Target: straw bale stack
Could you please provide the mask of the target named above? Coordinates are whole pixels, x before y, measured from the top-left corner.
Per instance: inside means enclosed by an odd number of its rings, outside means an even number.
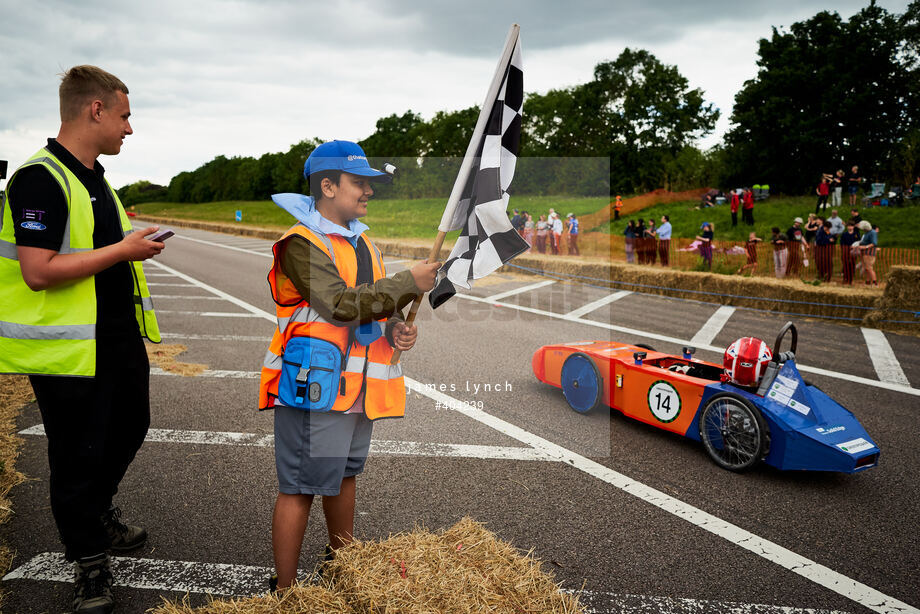
[[[920,267],[914,266],[893,266],[887,276],[884,294],[876,303],[876,309],[867,314],[863,321],[864,325],[900,332],[904,332],[915,335],[920,335],[920,318],[901,310],[920,312]],[[901,323],[886,322],[886,320]]]
[[[541,569],[541,563],[529,553],[523,555],[511,545],[498,539],[480,523],[465,517],[451,528],[439,533],[420,530],[393,536],[382,542],[358,542],[340,552],[327,568],[334,591],[344,596],[355,612],[373,614],[396,612],[462,614],[485,612],[508,612],[573,613],[582,611],[576,597],[561,592],[549,574]]]
[[[164,604],[150,614],[302,614],[316,612],[326,614],[385,614],[401,612],[416,614],[529,613],[580,614],[584,611],[575,595],[562,592],[531,552],[523,554],[470,518],[464,518],[451,528],[435,533],[419,528],[411,532],[394,535],[383,541],[358,541],[337,551],[335,559],[324,564],[322,586],[296,586],[278,596],[265,596],[225,601],[215,600],[200,608],[191,608],[187,601]]]

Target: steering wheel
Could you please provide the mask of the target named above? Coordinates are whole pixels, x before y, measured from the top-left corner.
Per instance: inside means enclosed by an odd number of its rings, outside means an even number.
[[[788,331],[792,331],[790,353],[794,356],[797,348],[797,330],[794,324],[790,321],[785,324],[777,336],[773,350],[773,360],[780,363],[780,350],[782,341]]]

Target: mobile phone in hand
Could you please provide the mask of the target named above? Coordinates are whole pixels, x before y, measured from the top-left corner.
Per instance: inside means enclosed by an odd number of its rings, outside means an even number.
[[[149,240],[158,242],[162,242],[171,237],[175,234],[173,230],[169,229],[165,229],[151,235],[146,238]]]

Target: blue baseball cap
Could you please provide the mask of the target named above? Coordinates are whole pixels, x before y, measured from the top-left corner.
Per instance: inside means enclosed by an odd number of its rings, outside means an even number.
[[[374,178],[389,178],[390,174],[370,167],[365,153],[361,147],[354,142],[334,140],[316,147],[307,159],[304,165],[304,177],[309,178],[314,173],[331,170],[343,171],[351,174]]]

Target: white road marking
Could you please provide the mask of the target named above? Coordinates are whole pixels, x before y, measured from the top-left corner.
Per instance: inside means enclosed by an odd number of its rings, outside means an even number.
[[[112,563],[115,585],[147,590],[198,593],[231,596],[243,596],[267,592],[267,581],[273,570],[266,567],[185,561],[173,561],[144,558],[112,557]],[[66,561],[62,553],[47,552],[38,555],[5,576],[3,580],[27,579],[60,582],[73,582],[73,564]],[[310,575],[298,569],[298,577],[305,577]]]
[[[196,340],[219,341],[262,342],[267,343],[270,338],[269,336],[241,335],[229,335],[207,334],[166,333],[162,332],[160,336],[164,339],[177,339]]]
[[[217,370],[213,370],[207,369],[198,375],[190,376],[183,376],[180,374],[171,372],[155,367],[151,367],[150,372],[151,377],[152,376],[198,377],[219,378],[236,379],[260,379],[260,372],[256,371]]]
[[[372,454],[381,454],[415,456],[448,457],[497,460],[545,461],[555,462],[556,460],[533,448],[527,447],[460,444],[372,440],[370,450]]]
[[[273,258],[273,254],[260,251],[238,247],[232,245],[215,242],[202,239],[193,238],[185,235],[177,234],[176,237],[184,240],[221,248],[248,254],[271,258]],[[282,233],[278,233],[280,238]]]
[[[591,302],[581,307],[575,309],[564,315],[574,318],[580,318],[589,313],[603,306],[619,300],[632,294],[632,291],[621,290]]]
[[[194,593],[230,597],[242,597],[267,592],[267,578],[274,572],[273,568],[248,565],[162,560],[146,558],[112,557],[113,573],[116,586],[164,592]],[[589,612],[621,612],[627,614],[639,614],[653,612],[664,614],[690,614],[702,612],[718,612],[726,614],[845,614],[826,610],[806,609],[760,604],[750,604],[681,598],[620,594],[596,591],[583,591],[582,602],[593,607]],[[3,581],[22,579],[68,583],[73,582],[73,564],[66,561],[62,553],[46,552],[37,555],[3,577]],[[305,578],[311,575],[303,570],[298,570],[298,578]],[[577,590],[563,589],[565,593],[580,594]]]
[[[460,298],[482,302],[554,318],[561,319],[651,339],[682,345],[693,345],[699,349],[711,351],[720,354],[724,352],[724,348],[718,348],[710,345],[711,341],[705,344],[610,324],[582,318],[586,313],[572,314],[559,314],[544,310],[507,303],[499,303],[495,301],[510,295],[506,293],[500,293],[489,297],[483,298],[467,294],[456,294]],[[896,391],[915,396],[920,396],[920,390],[912,388],[905,377],[900,381],[879,381],[797,363],[797,368],[801,371],[884,389]],[[147,260],[152,264],[217,294],[222,297],[225,293],[182,274],[173,269],[153,260]],[[223,245],[219,243],[185,237],[181,238],[209,245],[260,255],[266,255],[259,253]],[[511,295],[552,284],[556,280],[548,280],[511,291]],[[272,321],[276,321],[274,316],[270,316]],[[264,314],[264,310],[257,310]]]
[[[710,345],[725,325],[736,310],[733,306],[721,305],[690,341],[690,345]]]
[[[563,592],[580,595],[579,602],[585,607],[587,612],[602,613],[626,612],[666,614],[685,614],[711,612],[722,614],[846,614],[845,612],[829,610],[760,604],[693,599],[676,597],[665,597],[593,591],[577,591],[563,588]]]
[[[446,407],[470,417],[529,446],[569,464],[579,470],[680,518],[832,591],[844,596],[874,611],[888,614],[909,613],[920,614],[920,610],[761,537],[668,495],[497,417],[469,406],[418,381],[405,377],[406,387],[434,400],[440,400]],[[687,342],[663,336],[587,320],[572,318],[546,311],[506,304],[498,304],[559,319],[598,326],[653,338],[662,338],[682,344]],[[276,318],[267,312],[159,263],[154,263],[159,267],[222,296],[253,313],[260,313],[271,322]],[[877,386],[892,389],[895,385],[865,380]],[[920,395],[920,391],[907,387],[897,386],[911,394]],[[483,302],[490,301],[469,295],[457,294],[462,297]],[[854,381],[861,378],[836,374],[843,379]]]
[[[456,297],[466,300],[487,303],[491,305],[573,322],[655,340],[681,345],[691,345],[689,340],[659,334],[588,319],[571,317],[565,314],[561,314],[540,309],[507,303],[496,302],[469,294],[463,294],[457,293]],[[879,381],[850,374],[842,373],[802,364],[797,362],[796,366],[799,371],[812,373],[849,382],[862,384],[890,391],[895,391],[915,396],[920,396],[920,390],[909,386]],[[697,349],[710,351],[721,355],[725,349],[706,344],[696,345]]]
[[[527,285],[511,290],[499,293],[486,297],[485,301],[495,301],[510,297],[511,296],[537,289],[550,285],[555,284],[556,280],[546,280]]]
[[[261,318],[261,315],[249,313],[221,312],[208,312],[192,311],[155,309],[156,314],[189,315],[199,317],[219,317],[242,318]]]
[[[486,460],[508,460],[557,462],[558,458],[550,457],[533,448],[526,447],[421,442],[385,440],[372,440],[370,454],[409,456],[446,457]],[[150,428],[144,441],[154,443],[243,446],[243,447],[274,447],[274,438],[272,434],[163,429]],[[45,436],[44,424],[38,424],[22,430],[18,434],[24,436]]]
[[[146,277],[173,277],[171,274],[167,273],[157,273],[144,271],[145,278]]]
[[[470,406],[461,405],[460,401],[406,376],[407,387],[475,420],[540,451],[669,513],[828,589],[877,612],[892,614],[909,612],[920,614],[920,610],[783,547],[702,510],[534,434],[484,411]]]
[[[887,339],[882,331],[869,328],[861,328],[873,366],[881,381],[900,385],[909,386],[910,384],[899,363]]]
[[[184,280],[191,284],[204,289],[242,308],[250,313],[263,317],[276,324],[276,319],[275,315],[270,313],[209,285],[202,282],[161,263],[151,260],[151,264]]]
[[[213,296],[204,296],[182,295],[166,295],[152,294],[150,298],[159,299],[177,299],[200,300],[223,300],[222,298]]]
[[[159,282],[147,282],[148,287],[195,287],[191,284],[166,283]]]
[[[174,237],[211,246],[218,247],[269,258],[274,258],[271,250],[273,242],[266,239],[263,240],[255,239],[251,241],[239,242],[223,243],[190,237],[185,235],[178,234]],[[400,264],[411,261],[410,259],[400,259],[396,260],[384,260],[384,265]],[[254,248],[260,248],[268,251],[258,251]],[[263,241],[262,245],[256,242],[256,241]]]

